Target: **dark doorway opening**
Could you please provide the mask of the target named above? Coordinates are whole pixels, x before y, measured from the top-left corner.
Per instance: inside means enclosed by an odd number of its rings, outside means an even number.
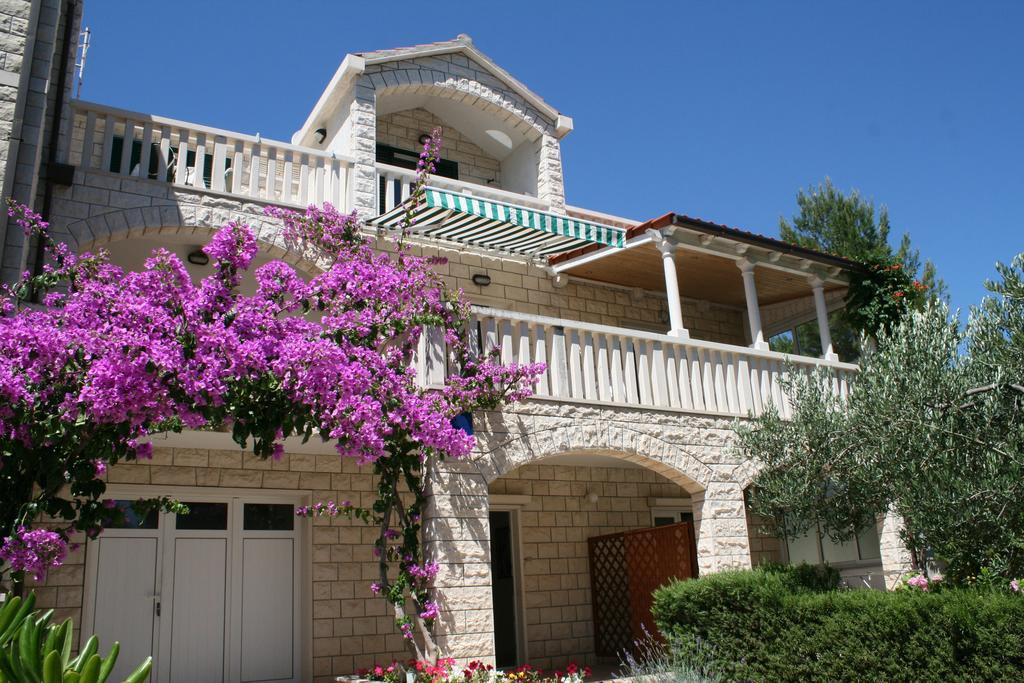
[[[489,515],[490,533],[493,616],[496,666],[500,668],[513,667],[518,664],[517,637],[518,626],[517,621],[515,556],[512,511],[491,511]]]

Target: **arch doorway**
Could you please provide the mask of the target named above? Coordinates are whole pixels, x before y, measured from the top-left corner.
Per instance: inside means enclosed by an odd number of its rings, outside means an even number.
[[[686,488],[637,462],[607,455],[566,454],[523,465],[492,481],[489,485],[492,579],[496,658],[499,667],[526,663],[546,669],[562,666],[569,661],[593,664],[601,663],[595,644],[595,626],[589,539],[650,529],[666,524],[670,516],[675,524],[693,514],[690,494]],[[691,553],[693,535],[688,537],[686,552]]]

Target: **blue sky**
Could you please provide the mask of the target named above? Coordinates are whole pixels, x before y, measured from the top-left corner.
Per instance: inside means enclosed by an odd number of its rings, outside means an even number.
[[[558,109],[574,118],[575,130],[562,142],[568,202],[641,220],[674,211],[774,236],[780,216],[794,213],[796,190],[830,177],[843,190],[855,188],[889,210],[896,241],[905,230],[948,282],[954,306],[965,308],[983,297],[983,279],[994,276],[994,264],[1024,250],[1024,54],[1024,3],[1018,2],[552,2],[330,2],[250,0],[246,2],[87,0],[85,20],[94,33],[81,97],[106,104],[286,140],[303,121],[345,53],[417,44],[469,33],[478,47]]]

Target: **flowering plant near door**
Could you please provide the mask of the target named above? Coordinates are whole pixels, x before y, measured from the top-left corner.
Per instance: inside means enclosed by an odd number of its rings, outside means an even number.
[[[434,269],[435,261],[415,255],[403,240],[413,213],[398,237],[378,253],[355,214],[343,215],[327,204],[301,212],[271,207],[265,212],[283,222],[285,242],[321,271],[307,281],[289,264],[274,260],[254,270],[256,294],[243,296],[238,288],[259,249],[250,227],[232,221],[216,232],[204,249],[214,273],[195,285],[175,254],[156,249],[141,272],[123,272],[102,253],[78,255],[50,238],[45,220],[25,207],[12,204],[10,213],[27,234],[45,244],[50,263],[41,274],[5,291],[0,310],[0,520],[5,538],[0,549],[0,570],[18,580],[26,572],[38,577],[63,561],[69,540],[98,534],[119,511],[103,501],[105,468],[118,462],[150,457],[149,434],[187,429],[229,429],[237,443],[264,458],[283,458],[285,437],[318,438],[334,443],[339,454],[372,468],[378,479],[376,501],[368,508],[327,501],[299,511],[303,515],[346,515],[376,525],[380,578],[373,588],[387,599],[416,659],[434,661],[440,656],[431,633],[441,608],[432,598],[430,587],[439,566],[423,555],[424,490],[434,462],[467,455],[474,438],[451,423],[458,414],[525,398],[542,366],[501,365],[492,356],[480,357],[465,336],[470,312],[459,292],[449,291]],[[420,387],[409,361],[427,329],[446,346],[448,373],[440,386]],[[441,132],[437,130],[423,152],[413,200],[418,202],[438,156]],[[140,504],[175,509],[175,501],[164,499]],[[49,528],[32,530],[43,519]]]

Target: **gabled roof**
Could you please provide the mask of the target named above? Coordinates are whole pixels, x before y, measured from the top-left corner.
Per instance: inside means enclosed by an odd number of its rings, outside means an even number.
[[[293,137],[293,141],[300,139],[311,130],[321,113],[338,91],[342,91],[368,66],[395,61],[448,54],[462,54],[485,70],[536,109],[554,122],[557,136],[562,137],[573,129],[572,117],[565,116],[475,47],[469,35],[460,33],[455,39],[413,46],[365,52],[349,53],[345,58],[309,115],[303,126]]]

